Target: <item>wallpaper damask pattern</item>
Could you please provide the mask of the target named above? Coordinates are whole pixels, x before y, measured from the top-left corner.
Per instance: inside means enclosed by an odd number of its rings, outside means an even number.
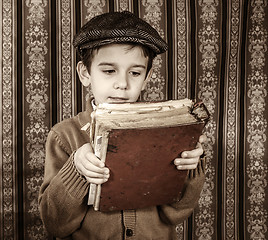
[[[0,126],[2,134],[0,138],[0,201],[0,239],[53,239],[44,229],[39,215],[37,199],[39,188],[43,179],[46,135],[51,127],[57,122],[70,117],[85,108],[86,98],[92,93],[80,85],[76,73],[76,64],[79,59],[72,47],[72,37],[86,21],[99,14],[111,11],[129,10],[152,24],[169,44],[169,52],[157,57],[154,63],[154,73],[147,87],[140,97],[142,101],[171,99],[192,98],[203,101],[207,106],[211,114],[211,119],[204,130],[209,141],[204,145],[207,158],[207,178],[197,208],[189,219],[176,227],[179,240],[202,239],[268,239],[267,220],[268,192],[267,179],[268,163],[267,122],[267,80],[268,70],[267,63],[268,11],[267,0],[171,0],[137,0],[27,0],[23,1],[11,0],[3,0],[0,4],[0,80],[1,97]]]
[[[239,227],[238,225],[239,221],[238,210],[239,209],[238,202],[239,197],[238,193],[239,155],[239,122],[240,114],[239,107],[240,101],[239,97],[241,93],[241,83],[239,78],[240,70],[240,61],[239,57],[241,53],[242,23],[241,19],[242,19],[243,6],[241,1],[229,1],[228,6],[227,19],[230,19],[230,23],[226,27],[226,31],[228,35],[226,35],[226,65],[225,70],[226,78],[224,90],[224,97],[225,103],[223,120],[224,122],[223,146],[227,146],[223,150],[223,159],[225,159],[223,168],[224,170],[223,174],[228,181],[224,181],[223,184],[224,210],[223,215],[225,219],[224,225],[222,226],[225,230],[223,232],[224,239],[238,239],[236,233]]]
[[[151,78],[146,87],[145,92],[142,93],[141,99],[144,101],[150,101],[163,100],[167,99],[167,74],[165,70],[167,69],[166,62],[166,58],[167,54],[165,53],[157,56],[154,60],[153,68],[153,72]],[[158,32],[163,39],[167,40],[166,25],[167,13],[166,4],[164,0],[152,1],[148,0],[144,0],[139,2],[139,16],[153,26]]]
[[[4,0],[0,6],[1,15],[0,31],[2,36],[0,41],[1,45],[0,58],[0,76],[1,82],[0,86],[1,92],[0,105],[1,103],[0,122],[1,132],[0,141],[0,155],[1,153],[0,162],[1,170],[0,187],[1,191],[0,198],[1,202],[0,211],[0,239],[3,234],[8,238],[17,237],[16,228],[17,223],[16,218],[17,207],[16,202],[17,199],[16,194],[16,181],[15,177],[16,171],[16,123],[15,125],[16,117],[16,74],[15,67],[16,57],[14,48],[16,44],[15,36],[16,28],[16,23],[14,18],[16,10],[14,1],[10,1]]]
[[[72,38],[76,29],[74,22],[75,9],[74,2],[69,0],[57,0],[57,30],[56,28],[57,38],[56,44],[57,52],[57,66],[54,62],[57,68],[58,98],[58,107],[57,112],[59,113],[57,121],[60,121],[64,119],[69,118],[75,114],[77,108],[75,105],[76,89],[75,80],[74,82],[76,70],[75,59],[75,54],[72,47]]]
[[[24,20],[23,30],[24,34],[23,36],[24,40],[23,45],[24,52],[22,53],[24,63],[22,67],[23,80],[23,117],[24,121],[23,128],[23,159],[25,160],[23,164],[23,189],[24,193],[23,200],[24,204],[23,208],[24,216],[24,233],[25,239],[41,239],[46,236],[42,227],[42,223],[39,219],[38,202],[37,203],[39,187],[43,179],[43,169],[45,157],[45,147],[46,137],[50,128],[50,85],[49,64],[50,66],[50,44],[49,11],[50,7],[48,1],[25,1],[23,5],[23,13],[27,16]]]
[[[208,141],[205,145],[207,164],[206,180],[199,203],[199,210],[195,213],[196,239],[216,239],[216,208],[215,201],[216,191],[215,193],[216,178],[217,156],[219,155],[217,149],[217,131],[218,113],[219,109],[217,105],[219,97],[219,68],[220,54],[219,50],[220,46],[219,25],[219,14],[221,11],[221,6],[218,1],[198,1],[196,8],[198,24],[196,33],[198,49],[196,57],[197,57],[197,73],[196,77],[197,81],[197,97],[204,102],[208,109],[211,115],[210,120],[206,126],[205,130]]]
[[[250,3],[249,14],[249,26],[247,50],[246,73],[246,105],[248,106],[245,111],[246,115],[246,155],[245,154],[246,195],[248,199],[245,209],[247,225],[247,230],[251,238],[258,239],[265,239],[267,236],[268,207],[267,192],[267,172],[268,168],[267,163],[267,146],[268,148],[267,139],[267,114],[267,77],[268,73],[267,64],[268,57],[267,50],[267,44],[268,30],[267,26],[268,18],[267,1],[254,1]]]

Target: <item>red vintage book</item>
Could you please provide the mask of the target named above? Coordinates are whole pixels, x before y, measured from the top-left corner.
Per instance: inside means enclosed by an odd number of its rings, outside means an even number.
[[[183,190],[184,184],[188,171],[181,171],[177,170],[173,162],[183,151],[194,149],[202,132],[204,125],[208,119],[208,114],[203,105],[194,105],[192,101],[188,99],[151,103],[101,104],[92,114],[91,132],[92,144],[94,145],[95,153],[106,165],[110,170],[110,177],[107,183],[97,186],[91,183],[89,197],[89,204],[93,204],[95,209],[105,212],[110,211],[142,208],[152,206],[172,203],[179,198]]]

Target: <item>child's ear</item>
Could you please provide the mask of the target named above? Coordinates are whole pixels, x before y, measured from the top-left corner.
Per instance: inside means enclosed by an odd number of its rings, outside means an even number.
[[[151,69],[153,68],[151,68],[147,75],[145,80],[144,81],[142,86],[142,90],[144,90],[148,82],[152,75],[153,70]]]
[[[83,85],[83,86],[88,87],[91,81],[91,77],[86,67],[82,62],[83,61],[79,61],[77,64],[77,72],[80,80]]]

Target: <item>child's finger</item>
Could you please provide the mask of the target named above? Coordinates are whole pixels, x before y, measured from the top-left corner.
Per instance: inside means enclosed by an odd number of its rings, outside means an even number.
[[[85,171],[83,175],[86,177],[91,178],[106,178],[108,179],[110,175],[108,174],[104,174],[96,172],[90,171]]]
[[[86,177],[87,181],[94,184],[102,184],[106,182],[107,182],[108,178],[107,179],[105,178],[96,178]]]
[[[174,164],[177,166],[188,165],[194,165],[198,164],[199,160],[199,157],[194,157],[196,158],[177,158],[174,160]]]
[[[90,158],[87,158],[89,157],[83,159],[82,162],[83,167],[85,170],[94,172],[104,174],[109,174],[109,169],[104,167],[105,165],[99,159],[94,156],[90,156]]]
[[[87,152],[86,155],[86,160],[96,166],[100,168],[102,168],[106,165],[102,162],[101,161],[101,160],[92,153],[91,152]]]
[[[181,156],[183,157],[181,158],[187,158],[200,157],[203,153],[203,149],[201,143],[198,142],[197,144],[197,148],[190,151],[186,151],[182,152]]]
[[[201,135],[199,138],[199,143],[204,143],[208,140],[207,139],[206,135]]]
[[[181,165],[177,166],[177,169],[180,170],[191,170],[196,169],[197,165],[198,164],[193,164],[191,165]]]
[[[89,161],[87,159],[83,159],[81,166],[80,165],[79,171],[82,175],[86,177],[86,179],[92,183],[94,183],[98,182],[103,179],[106,180],[110,177],[109,170],[108,168],[101,168],[94,165]],[[91,180],[94,179],[93,181]],[[95,180],[98,179],[97,181]]]
[[[195,157],[197,158],[191,158],[187,159],[182,158],[178,158],[174,160],[174,164],[175,164],[178,170],[188,170],[195,169],[197,167],[199,159],[199,157]]]

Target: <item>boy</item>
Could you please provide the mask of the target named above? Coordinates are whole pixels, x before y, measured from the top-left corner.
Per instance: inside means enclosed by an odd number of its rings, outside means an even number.
[[[184,193],[181,199],[169,205],[157,206],[141,209],[104,213],[93,210],[92,206],[87,206],[87,199],[90,183],[103,184],[109,179],[109,169],[94,155],[89,143],[89,132],[83,130],[90,120],[90,115],[94,106],[106,102],[113,103],[136,102],[150,77],[153,58],[157,55],[167,50],[167,45],[150,25],[128,12],[104,14],[91,19],[74,38],[74,45],[77,49],[82,60],[77,65],[77,70],[80,80],[85,87],[91,85],[93,96],[89,101],[87,110],[70,119],[64,121],[53,127],[48,136],[46,148],[45,177],[40,192],[39,201],[41,216],[47,230],[55,237],[67,239],[98,239],[102,240],[109,239],[117,240],[122,239],[176,239],[175,225],[187,218],[191,213],[196,205],[204,182],[204,171],[203,162],[199,158],[203,152],[202,146],[199,142],[197,148],[183,153],[183,158],[174,159],[175,166],[179,169],[189,169],[189,175]]]

